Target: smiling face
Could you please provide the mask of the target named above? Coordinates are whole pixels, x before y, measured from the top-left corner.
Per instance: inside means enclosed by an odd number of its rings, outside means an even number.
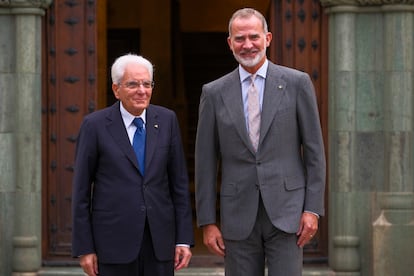
[[[125,71],[123,76],[119,83],[112,83],[112,89],[116,98],[121,101],[126,110],[130,113],[135,116],[139,116],[149,105],[152,94],[152,80],[150,74],[145,66],[139,64],[131,63],[125,67]]]
[[[270,44],[273,35],[269,32],[265,33],[263,27],[261,20],[255,16],[251,16],[249,17],[241,17],[235,18],[233,22],[232,22],[230,35],[228,38],[228,42],[229,46],[232,51],[235,58],[243,67],[247,71],[254,74],[266,60],[266,49]]]

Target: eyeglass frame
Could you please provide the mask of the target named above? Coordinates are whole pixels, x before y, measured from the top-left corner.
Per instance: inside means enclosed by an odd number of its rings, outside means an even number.
[[[147,89],[151,89],[154,88],[155,83],[154,81],[142,80],[140,81],[129,81],[122,84],[123,83],[118,83],[119,86],[123,86],[129,89],[134,90],[132,89],[136,89],[141,86],[142,86]]]

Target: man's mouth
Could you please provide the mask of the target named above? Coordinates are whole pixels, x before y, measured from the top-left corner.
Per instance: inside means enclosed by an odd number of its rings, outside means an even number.
[[[240,55],[244,57],[245,58],[254,58],[258,52],[259,51],[253,50],[251,51],[244,51],[240,52]]]

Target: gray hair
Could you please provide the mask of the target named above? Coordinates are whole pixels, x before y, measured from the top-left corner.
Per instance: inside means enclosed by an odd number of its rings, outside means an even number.
[[[126,66],[129,64],[133,63],[134,64],[138,64],[144,66],[148,71],[149,72],[151,81],[153,80],[153,66],[151,62],[143,57],[135,54],[127,54],[117,58],[113,64],[111,70],[111,74],[112,82],[116,84],[119,84],[124,75]]]
[[[242,8],[244,9],[240,9],[233,13],[233,14],[229,22],[228,28],[229,36],[231,36],[231,27],[234,20],[238,18],[245,18],[245,19],[249,18],[253,16],[257,17],[262,23],[263,28],[263,32],[266,33],[268,32],[268,26],[265,17],[258,11],[252,8]]]

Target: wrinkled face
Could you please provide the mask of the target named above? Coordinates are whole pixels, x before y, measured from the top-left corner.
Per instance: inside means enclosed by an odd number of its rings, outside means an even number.
[[[255,73],[266,60],[266,49],[270,44],[273,35],[270,32],[264,33],[262,23],[255,15],[248,18],[237,18],[232,22],[231,29],[231,36],[228,37],[228,42],[229,46],[232,51],[235,58],[248,72]]]
[[[112,83],[112,89],[116,98],[121,101],[126,110],[130,113],[135,116],[139,116],[148,106],[152,95],[153,83],[151,79],[148,70],[144,66],[137,64],[128,64],[125,69],[125,73],[119,84]]]

